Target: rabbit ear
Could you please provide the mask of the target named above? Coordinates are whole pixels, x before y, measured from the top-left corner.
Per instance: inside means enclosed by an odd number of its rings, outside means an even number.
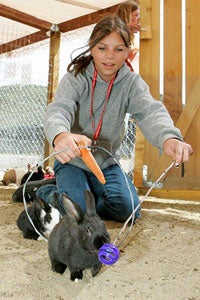
[[[84,213],[80,206],[75,202],[71,200],[71,199],[66,196],[66,194],[63,194],[62,197],[63,206],[66,213],[66,214],[71,216],[75,218],[78,223],[82,222],[84,218]]]
[[[39,198],[39,197],[35,200],[38,201],[40,207],[44,210],[46,211],[44,212],[48,212],[51,208],[51,206],[45,201],[41,198]]]
[[[52,202],[53,207],[57,208],[58,210],[59,208],[59,196],[57,192],[55,192],[54,195],[53,200],[53,204]]]
[[[93,195],[91,191],[87,190],[84,191],[86,201],[87,211],[87,215],[93,217],[91,216],[95,216],[97,215],[96,213],[95,204],[95,200]]]
[[[42,170],[42,166],[38,166],[37,168],[37,172],[40,174],[44,173],[43,168]]]
[[[27,166],[28,172],[31,172],[32,171],[32,167],[30,163],[28,163]]]
[[[65,209],[64,209],[62,201],[59,199],[59,195],[56,191],[54,194],[52,205],[54,208],[58,209],[58,210],[62,216],[66,214]]]

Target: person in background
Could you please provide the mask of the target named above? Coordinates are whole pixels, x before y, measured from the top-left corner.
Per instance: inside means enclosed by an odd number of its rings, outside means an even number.
[[[116,14],[117,15],[127,24],[130,33],[131,41],[131,46],[128,57],[126,61],[127,65],[129,66],[131,70],[137,73],[139,73],[139,37],[135,35],[140,31],[141,28],[140,23],[140,8],[139,3],[138,1],[134,1],[128,0],[130,1],[126,1],[119,4]],[[124,137],[128,136],[128,138],[130,138],[129,136],[135,136],[136,132],[136,127],[135,122],[131,115],[127,114],[124,121],[125,123],[125,130]],[[133,139],[129,139],[133,142],[134,145],[134,143]]]
[[[47,139],[56,152],[54,167],[56,186],[47,185],[37,189],[37,196],[51,203],[55,191],[59,194],[65,193],[85,210],[86,206],[84,195],[84,190],[91,190],[96,200],[96,211],[101,218],[123,222],[132,214],[134,208],[138,207],[134,216],[136,219],[140,214],[139,199],[131,178],[125,177],[116,161],[119,160],[119,149],[121,145],[125,113],[131,114],[149,142],[160,149],[174,161],[179,164],[188,160],[193,151],[191,146],[184,141],[179,129],[175,127],[170,116],[162,102],[154,99],[150,93],[149,88],[143,79],[129,68],[125,62],[129,54],[131,43],[130,33],[126,25],[121,18],[115,15],[106,17],[96,24],[90,36],[87,49],[74,58],[68,66],[67,71],[59,84],[54,101],[47,106],[44,122],[44,128]],[[82,161],[80,149],[78,145],[82,140],[87,147],[96,150],[93,154],[104,175],[106,183],[102,185],[95,176]]]
[[[118,7],[116,14],[118,16],[126,23],[130,33],[131,41],[131,50],[127,59],[127,63],[132,70],[139,72],[139,63],[138,59],[137,54],[139,50],[135,43],[135,34],[139,32],[141,28],[140,23],[140,8],[138,2],[129,0],[129,1],[122,2]]]

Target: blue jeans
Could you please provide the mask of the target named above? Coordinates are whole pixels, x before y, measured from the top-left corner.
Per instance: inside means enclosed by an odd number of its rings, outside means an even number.
[[[56,178],[56,185],[45,185],[38,189],[37,195],[52,205],[55,191],[60,195],[64,193],[70,198],[79,204],[84,211],[86,210],[86,206],[84,194],[85,189],[89,190],[93,193],[95,200],[97,213],[103,220],[114,220],[120,222],[124,222],[133,213],[133,204],[135,208],[139,203],[139,199],[134,186],[131,180],[128,176],[123,174],[121,168],[116,164],[102,170],[106,180],[106,184],[103,186],[93,174],[70,164],[62,164],[56,160],[54,165],[54,169]],[[139,217],[140,213],[140,208],[139,206],[135,214],[135,218]],[[131,200],[130,190],[133,198]],[[127,179],[126,182],[125,175]]]

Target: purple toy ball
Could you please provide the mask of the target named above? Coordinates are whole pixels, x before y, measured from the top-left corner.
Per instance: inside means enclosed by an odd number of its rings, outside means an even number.
[[[115,245],[111,244],[105,244],[99,249],[98,256],[99,260],[104,264],[109,265],[111,265],[115,263],[119,258],[119,251],[117,247]]]

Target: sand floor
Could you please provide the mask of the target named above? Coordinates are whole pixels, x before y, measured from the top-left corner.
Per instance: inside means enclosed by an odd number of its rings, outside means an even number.
[[[189,202],[183,201],[161,200],[149,197],[142,204],[142,214],[133,227],[120,250],[120,258],[113,266],[104,265],[98,275],[93,278],[89,270],[84,271],[83,281],[75,282],[70,281],[68,270],[62,275],[56,273],[51,270],[47,249],[47,242],[43,240],[39,241],[25,240],[16,225],[16,220],[19,214],[24,208],[22,203],[13,203],[10,197],[4,199],[1,192],[0,212],[0,299],[27,300],[43,299],[56,300],[79,300],[92,299],[101,300],[110,299],[121,300],[125,299],[144,300],[148,299],[155,300],[200,300],[200,202]],[[109,221],[106,225],[113,241],[118,235],[123,224]]]

